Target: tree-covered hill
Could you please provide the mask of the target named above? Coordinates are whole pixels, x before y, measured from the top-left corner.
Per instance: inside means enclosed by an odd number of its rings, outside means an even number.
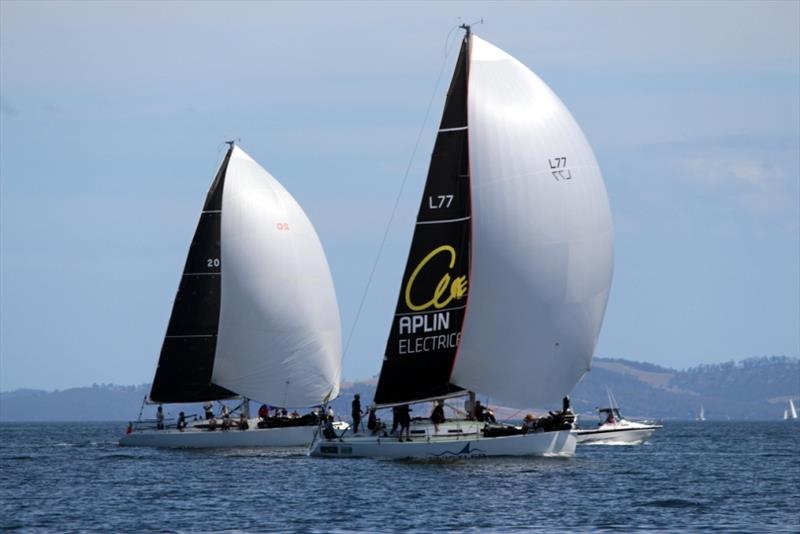
[[[790,397],[800,402],[800,359],[780,356],[771,356],[710,365],[701,365],[684,370],[674,370],[651,364],[616,358],[594,358],[592,369],[571,393],[574,408],[586,421],[596,408],[608,404],[608,388],[612,391],[627,416],[680,420],[694,419],[702,405],[709,420],[780,420]],[[21,390],[0,393],[0,421],[54,421],[129,420],[137,417],[150,385],[129,386],[100,385],[59,391]],[[349,414],[349,404],[356,392],[360,393],[365,408],[374,396],[375,379],[343,383],[341,396],[332,403],[337,413],[344,416]],[[167,413],[178,410],[200,413],[199,406],[167,407]],[[560,399],[554,399],[552,406],[537,407],[540,411],[560,406]],[[514,417],[520,410],[505,410],[506,417]],[[414,415],[426,415],[424,407],[419,407]],[[492,405],[497,404],[491,399],[485,399]]]

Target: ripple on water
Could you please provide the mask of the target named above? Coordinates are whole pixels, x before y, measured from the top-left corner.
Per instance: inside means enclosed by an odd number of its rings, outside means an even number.
[[[672,508],[702,508],[706,506],[698,501],[676,498],[669,498],[665,499],[658,499],[638,504],[638,506],[647,507]]]
[[[742,440],[741,425],[674,423],[657,432],[647,445],[621,447],[579,446],[575,458],[490,458],[475,461],[431,462],[358,459],[343,461],[309,458],[303,449],[177,450],[118,448],[119,424],[85,424],[77,437],[74,425],[0,425],[0,529],[138,532],[145,531],[377,532],[583,532],[721,529],[725,531],[753,531],[756,525],[766,525],[770,531],[787,531],[798,522],[798,434],[768,423],[747,425],[751,435]]]

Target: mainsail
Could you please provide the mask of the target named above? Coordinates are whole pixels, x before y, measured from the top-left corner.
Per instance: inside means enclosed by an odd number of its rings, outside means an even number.
[[[461,390],[450,383],[450,376],[460,336],[467,300],[470,248],[470,212],[469,157],[467,145],[467,41],[462,46],[449,91],[435,144],[394,318],[386,347],[384,360],[374,402],[382,405],[404,403],[447,396]]]
[[[612,277],[613,233],[607,195],[596,160],[580,128],[556,95],[529,69],[503,51],[468,33],[462,45],[435,147],[375,399],[377,404],[394,404],[450,395],[465,387],[514,406],[534,406],[550,403],[569,392],[588,369],[604,315]]]
[[[157,402],[195,402],[232,397],[236,394],[212,383],[211,378],[217,342],[220,302],[221,275],[220,246],[222,198],[226,175],[233,150],[232,146],[227,152],[208,193],[187,257],[160,354],[158,365],[149,396],[150,400]]]
[[[192,246],[173,310],[150,397],[156,402],[191,402],[240,395],[273,405],[298,407],[316,405],[338,395],[341,367],[340,319],[331,277],[323,249],[314,228],[297,202],[270,174],[238,147],[230,148],[210,190]]]

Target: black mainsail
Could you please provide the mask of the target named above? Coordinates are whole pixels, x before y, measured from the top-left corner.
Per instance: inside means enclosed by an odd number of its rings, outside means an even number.
[[[221,222],[222,200],[225,177],[233,148],[232,143],[209,190],[188,254],[161,351],[158,365],[149,397],[152,402],[195,402],[233,397],[237,394],[211,383],[219,322],[221,290]]]
[[[434,148],[394,318],[386,347],[384,360],[375,397],[376,405],[402,404],[457,394],[462,389],[449,382],[459,343],[466,309],[469,275],[471,236],[471,220],[467,112],[467,95],[469,40],[469,35],[463,41],[447,97]]]

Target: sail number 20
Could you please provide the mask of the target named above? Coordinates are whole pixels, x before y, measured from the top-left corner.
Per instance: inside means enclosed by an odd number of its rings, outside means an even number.
[[[209,258],[205,261],[207,262],[207,267],[212,268],[221,266],[220,265],[220,259],[218,258]]]

